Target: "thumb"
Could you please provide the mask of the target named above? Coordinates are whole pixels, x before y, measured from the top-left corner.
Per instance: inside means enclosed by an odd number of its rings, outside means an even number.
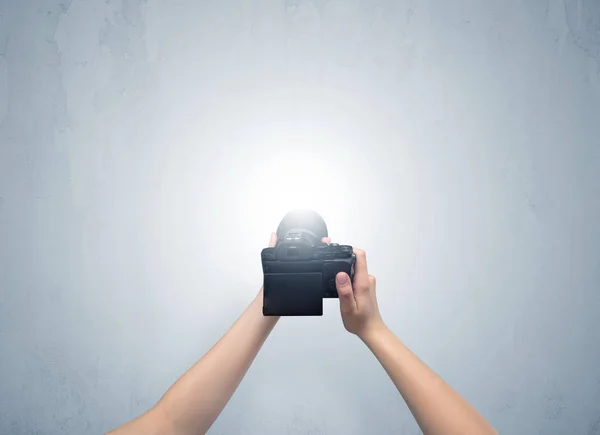
[[[341,313],[354,313],[357,309],[356,301],[354,297],[352,286],[349,276],[345,272],[341,272],[336,275],[336,286],[340,302]]]

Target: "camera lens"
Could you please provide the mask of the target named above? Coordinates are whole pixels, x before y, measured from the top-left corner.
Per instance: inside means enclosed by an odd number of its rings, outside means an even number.
[[[310,245],[315,246],[320,242],[323,237],[327,237],[328,233],[326,224],[322,217],[314,211],[310,210],[295,210],[286,214],[279,225],[277,231],[278,241],[283,242],[298,241],[303,238]]]

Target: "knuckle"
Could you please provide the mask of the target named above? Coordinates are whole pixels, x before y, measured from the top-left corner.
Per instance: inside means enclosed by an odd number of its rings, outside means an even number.
[[[346,287],[347,288],[341,288],[338,293],[339,293],[339,296],[343,298],[349,298],[353,297],[353,293],[351,289]]]
[[[357,287],[361,292],[363,291],[367,291],[370,287],[370,281],[369,279],[365,279],[363,278],[357,283]]]
[[[343,298],[348,299],[349,299],[349,300],[353,298],[353,294],[350,290],[349,292],[346,292],[342,293]]]
[[[375,286],[376,284],[376,277],[372,275],[369,275],[368,278],[369,282],[371,286]]]
[[[366,258],[366,253],[363,249],[355,248],[354,251],[355,255],[359,258],[363,259]]]

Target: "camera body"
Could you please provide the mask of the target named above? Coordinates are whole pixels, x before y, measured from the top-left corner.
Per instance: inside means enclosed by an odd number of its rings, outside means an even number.
[[[352,279],[354,272],[355,256],[351,245],[326,244],[321,241],[322,237],[327,237],[327,230],[324,222],[320,216],[313,212],[295,212],[285,216],[278,230],[278,241],[275,247],[262,249],[261,255],[264,283],[263,316],[321,316],[323,312],[323,298],[338,298],[335,280],[338,272],[346,272]]]

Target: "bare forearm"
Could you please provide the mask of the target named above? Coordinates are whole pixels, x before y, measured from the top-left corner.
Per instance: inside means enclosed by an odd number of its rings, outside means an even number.
[[[471,434],[484,435],[497,433],[486,420],[465,400],[417,357],[388,329],[384,327],[363,337],[363,341],[371,349],[386,371],[403,397],[421,429],[426,435]]]
[[[273,317],[263,317],[262,312],[262,290],[251,304],[219,342],[174,384],[156,406],[164,410],[174,429],[174,434],[183,435],[205,433],[221,412],[237,388],[278,319]]]

